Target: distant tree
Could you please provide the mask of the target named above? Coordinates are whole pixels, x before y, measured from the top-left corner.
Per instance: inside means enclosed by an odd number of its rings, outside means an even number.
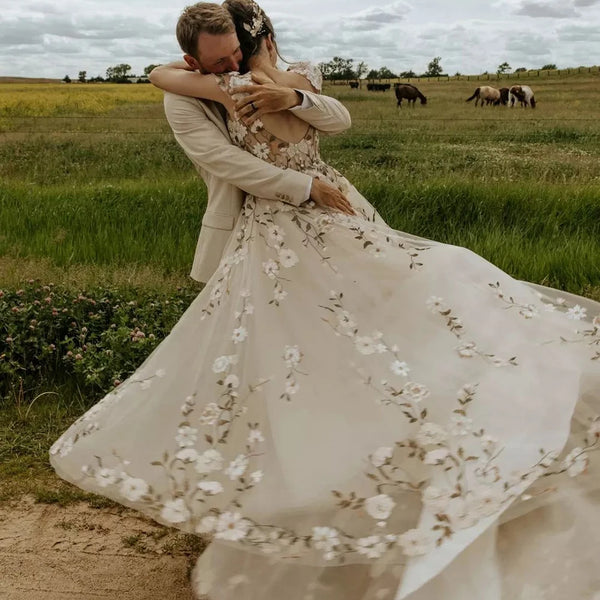
[[[61,80],[66,83],[71,83],[71,77],[70,79],[69,75],[65,75],[65,77]]]
[[[131,66],[127,64],[120,64],[113,67],[107,68],[106,73],[106,79],[111,82],[116,83],[123,83],[128,82],[129,71],[131,70]]]
[[[78,75],[78,81],[82,83],[85,83],[86,81],[87,72],[85,71],[80,71]]]
[[[100,76],[97,76],[89,79],[88,80],[89,83],[103,82],[106,80]]]
[[[458,71],[457,71],[454,76],[456,77],[460,77],[462,74]]]
[[[151,71],[159,65],[151,64],[144,68],[144,74],[147,78],[148,77]]]
[[[414,71],[410,70],[402,72],[400,74],[401,79],[402,78],[415,78],[418,76],[417,75]]]
[[[319,65],[324,78],[331,80],[343,80],[356,79],[357,77],[356,72],[353,67],[354,59],[346,59],[336,56],[328,63],[322,63]]]
[[[378,70],[374,69],[371,69],[366,76],[366,79],[374,79],[378,78]]]
[[[547,64],[543,66],[542,65],[541,70],[557,70],[557,68],[556,64]]]
[[[443,70],[441,64],[442,57],[435,57],[429,62],[427,70],[425,74],[426,77],[436,77],[442,74]]]
[[[511,71],[511,67],[508,62],[504,62],[498,66],[497,70],[497,74],[503,74],[507,73]]]
[[[397,75],[390,70],[390,69],[385,66],[382,66],[378,71],[378,78],[381,79],[392,79],[397,78]]]
[[[359,81],[359,85],[362,90],[362,79],[364,75],[366,75],[369,69],[367,65],[364,61],[362,61],[357,65],[356,70],[356,77]]]
[[[527,70],[528,69],[524,67],[520,67],[514,70],[515,73],[526,72]]]

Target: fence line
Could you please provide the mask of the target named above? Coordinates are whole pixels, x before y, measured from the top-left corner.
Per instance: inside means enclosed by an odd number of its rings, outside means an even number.
[[[367,79],[361,80],[367,82],[378,82],[393,83],[391,82],[430,81],[446,82],[453,81],[489,81],[507,79],[515,79],[538,77],[536,78],[544,77],[549,78],[555,75],[559,77],[564,74],[569,75],[573,75],[583,73],[600,73],[600,66],[582,67],[552,70],[531,70],[508,73],[486,73],[478,75],[443,75],[431,77],[420,76],[405,78],[400,77],[392,78],[381,78]],[[324,80],[328,83],[334,85],[348,85],[352,81],[356,81],[356,79],[349,79],[345,80]]]

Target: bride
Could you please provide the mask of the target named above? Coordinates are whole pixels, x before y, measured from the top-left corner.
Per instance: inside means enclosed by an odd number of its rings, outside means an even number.
[[[320,72],[304,62],[279,71],[273,24],[251,0],[227,0],[244,54],[243,74],[203,75],[172,67],[154,72],[153,83],[168,91],[220,102],[227,110],[229,131],[234,144],[279,167],[298,170],[333,184],[350,200],[351,210],[335,210],[309,201],[299,206],[247,195],[218,269],[167,337],[126,381],[79,418],[52,446],[49,459],[58,474],[75,485],[143,512],[162,524],[210,538],[211,542],[199,559],[191,578],[196,595],[214,600],[466,600],[599,600],[600,592],[599,468],[593,452],[600,446],[600,304],[588,299],[515,279],[470,250],[392,230],[354,187],[320,158],[317,132],[288,111],[257,116],[241,88],[252,82],[252,75],[297,89],[320,91]]]

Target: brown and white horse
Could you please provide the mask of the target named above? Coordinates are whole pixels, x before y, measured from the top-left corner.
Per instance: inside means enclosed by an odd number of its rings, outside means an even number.
[[[476,89],[472,96],[465,101],[468,102],[475,98],[475,106],[477,106],[478,102],[481,101],[481,106],[490,104],[498,105],[501,100],[501,95],[499,90],[490,86],[481,86]]]
[[[512,108],[514,106],[517,99],[522,107],[527,107],[536,108],[536,103],[535,98],[533,92],[529,86],[523,85],[514,85],[509,90],[509,104]]]

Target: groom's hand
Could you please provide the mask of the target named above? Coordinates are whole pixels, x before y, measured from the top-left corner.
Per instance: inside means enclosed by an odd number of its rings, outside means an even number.
[[[247,93],[248,95],[235,103],[235,109],[240,118],[248,125],[260,118],[264,114],[282,111],[298,106],[302,103],[302,95],[293,89],[276,84],[267,76],[256,73],[252,73],[252,78],[256,85],[241,86],[235,90],[238,93]]]
[[[350,203],[344,195],[336,188],[331,185],[316,178],[314,178],[312,184],[310,197],[318,206],[336,209],[350,215],[354,215],[356,214]]]

